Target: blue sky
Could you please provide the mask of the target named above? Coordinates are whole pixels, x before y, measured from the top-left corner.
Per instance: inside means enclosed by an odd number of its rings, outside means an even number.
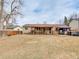
[[[18,17],[17,19],[17,23],[21,25],[26,24],[39,23],[43,24],[41,23],[46,22],[49,24],[50,22],[51,24],[55,23],[59,23],[61,19],[62,23],[63,21],[64,16],[69,16],[74,13],[79,13],[79,0],[23,0],[23,2],[22,11],[20,12],[22,12],[24,16],[22,17]]]

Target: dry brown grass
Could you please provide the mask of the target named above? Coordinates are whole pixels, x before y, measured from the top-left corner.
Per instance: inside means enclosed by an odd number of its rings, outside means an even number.
[[[79,57],[79,37],[67,36],[60,36],[46,35],[16,35],[18,36],[5,37],[1,38],[0,41],[0,59],[78,59]]]

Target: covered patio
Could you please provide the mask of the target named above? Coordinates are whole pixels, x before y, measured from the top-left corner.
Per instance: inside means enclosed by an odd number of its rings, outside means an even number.
[[[63,34],[67,34],[68,33],[69,30],[70,32],[70,27],[65,25],[55,24],[28,24],[27,27],[31,29],[30,30],[31,34],[49,34],[47,35],[51,34],[50,35],[54,34],[54,35],[63,33]],[[67,32],[67,33],[66,33],[66,32]]]
[[[59,26],[58,29],[59,34],[66,35],[71,31],[71,28],[70,27],[65,25],[66,26]]]
[[[51,32],[52,27],[33,27],[32,29],[32,33],[35,34],[52,34],[52,30]]]

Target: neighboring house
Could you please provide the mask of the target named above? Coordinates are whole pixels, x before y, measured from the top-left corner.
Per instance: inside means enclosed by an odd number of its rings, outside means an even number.
[[[71,30],[74,30],[79,31],[79,20],[72,20],[69,25],[71,28]]]
[[[12,30],[21,31],[24,33],[22,34],[26,34],[30,32],[30,31],[29,27],[28,29],[24,27],[17,27]]]
[[[13,29],[13,30],[18,31],[23,31],[25,29],[21,27],[16,27],[14,28]]]
[[[25,32],[25,28],[18,26],[20,27],[15,27],[13,30],[18,32],[18,34],[21,34]]]
[[[9,36],[13,35],[22,34],[24,29],[25,28],[23,28],[19,26],[16,27],[3,30],[4,33],[5,31],[5,34]]]
[[[30,33],[31,32],[31,28],[28,28],[24,30],[23,33],[26,34]]]

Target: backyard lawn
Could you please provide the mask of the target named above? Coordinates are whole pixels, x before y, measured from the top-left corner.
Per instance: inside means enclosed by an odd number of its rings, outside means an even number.
[[[79,59],[79,37],[73,36],[62,36],[48,35],[18,35],[14,36],[4,37],[0,38],[0,59]]]

